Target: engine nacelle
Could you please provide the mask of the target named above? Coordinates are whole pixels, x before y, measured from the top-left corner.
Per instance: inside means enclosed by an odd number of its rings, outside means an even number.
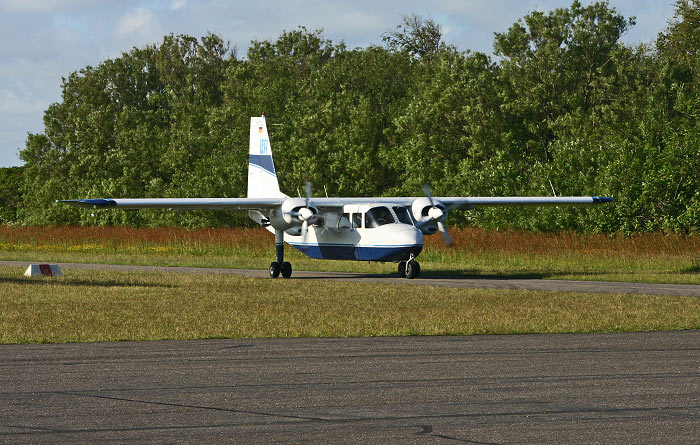
[[[430,199],[427,197],[420,197],[415,200],[411,206],[411,212],[417,226],[424,235],[430,235],[438,232],[437,221],[443,222],[447,217],[447,208],[439,201],[433,200],[434,205],[432,205]]]
[[[295,226],[297,227],[292,227],[285,230],[284,232],[292,236],[301,236],[302,232],[302,230],[301,226]]]
[[[296,235],[297,230],[293,230],[297,228],[299,233],[301,232],[301,227],[304,221],[303,217],[305,212],[301,209],[309,209],[311,216],[306,218],[309,224],[314,224],[318,219],[318,209],[313,206],[306,207],[306,200],[301,198],[289,198],[284,201],[282,205],[271,210],[269,216],[270,223],[276,230],[284,230],[291,234]]]

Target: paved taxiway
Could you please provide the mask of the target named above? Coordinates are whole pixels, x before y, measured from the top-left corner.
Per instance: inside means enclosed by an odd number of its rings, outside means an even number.
[[[625,293],[672,296],[685,296],[700,297],[700,285],[666,284],[562,280],[555,280],[532,278],[484,277],[475,277],[471,278],[435,276],[426,271],[420,278],[411,280],[399,279],[394,275],[329,272],[294,271],[292,279],[320,279],[372,283],[426,285],[460,288],[512,289],[602,293]],[[265,270],[177,267],[120,265],[71,263],[58,263],[61,268],[88,269],[106,269],[127,271],[193,273],[212,274],[235,274],[252,277],[266,278],[269,273]],[[25,261],[0,261],[0,266],[26,267],[29,263]]]
[[[228,442],[407,443],[700,443],[700,331],[657,333],[336,339],[257,339],[0,346],[0,443],[66,442],[215,443]]]

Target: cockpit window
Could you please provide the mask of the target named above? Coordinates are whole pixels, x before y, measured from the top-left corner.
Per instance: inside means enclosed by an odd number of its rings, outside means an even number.
[[[381,206],[379,207],[375,207],[366,212],[365,217],[365,228],[373,228],[381,226],[386,224],[390,224],[395,223],[395,219],[390,210],[387,207]]]
[[[394,206],[393,209],[399,221],[400,222],[406,224],[413,225],[413,223],[408,211],[406,207],[400,206]]]

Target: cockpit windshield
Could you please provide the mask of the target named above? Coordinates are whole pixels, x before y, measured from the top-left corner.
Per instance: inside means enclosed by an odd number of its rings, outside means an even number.
[[[413,222],[411,218],[407,208],[402,206],[394,206],[393,209],[400,223],[408,224],[413,226]]]
[[[372,208],[365,213],[365,228],[373,228],[381,226],[386,224],[390,224],[395,223],[395,219],[390,210],[387,207],[381,206]]]

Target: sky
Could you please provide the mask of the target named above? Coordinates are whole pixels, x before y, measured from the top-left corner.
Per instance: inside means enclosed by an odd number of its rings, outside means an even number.
[[[381,35],[396,28],[404,14],[417,14],[443,25],[443,40],[459,49],[492,53],[493,33],[506,31],[515,21],[532,11],[545,11],[570,6],[571,0],[290,0],[239,1],[234,0],[0,0],[0,167],[22,165],[18,152],[24,145],[28,133],[43,133],[43,112],[50,104],[61,100],[61,78],[88,65],[95,66],[106,59],[115,58],[133,48],[161,42],[165,34],[185,34],[200,37],[209,32],[217,34],[237,48],[239,57],[244,56],[251,40],[276,40],[282,31],[304,26],[309,30],[324,29],[323,35],[335,43],[343,41],[351,48],[381,43]],[[653,42],[672,17],[674,10],[672,0],[610,0],[609,4],[626,17],[636,16],[636,24],[622,39],[629,44]],[[592,1],[582,0],[584,6]]]

